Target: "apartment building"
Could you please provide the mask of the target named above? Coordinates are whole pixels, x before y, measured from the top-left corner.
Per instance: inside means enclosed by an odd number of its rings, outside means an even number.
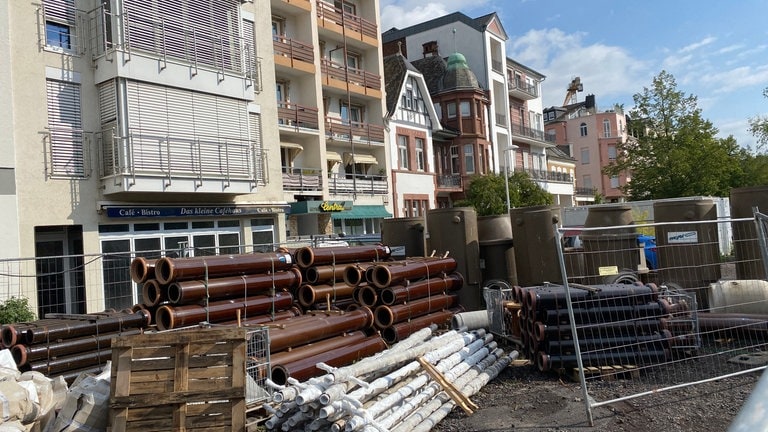
[[[49,312],[78,313],[130,307],[140,301],[140,291],[125,270],[134,256],[196,256],[250,251],[242,245],[274,243],[285,237],[288,206],[283,194],[280,151],[271,144],[279,142],[277,106],[271,84],[275,82],[269,22],[263,3],[234,0],[182,0],[171,2],[144,0],[42,0],[38,2],[4,2],[0,8],[0,87],[3,96],[0,145],[0,200],[3,225],[0,232],[2,258],[53,258],[37,261],[36,284],[7,292],[28,297],[40,316]],[[99,271],[83,272],[84,265],[101,267]]]
[[[620,107],[602,111],[598,109],[594,95],[588,95],[583,102],[574,101],[564,106],[547,108],[544,112],[546,134],[553,139],[572,156],[576,159],[575,170],[576,192],[574,196],[577,205],[594,203],[596,194],[600,194],[605,202],[622,202],[626,199],[620,188],[631,179],[625,172],[618,176],[607,176],[601,170],[616,158],[617,148],[631,138],[628,134],[625,115]]]
[[[386,143],[384,123],[384,86],[379,23],[379,2],[375,0],[270,0],[270,10],[274,64],[274,83],[278,114],[275,124],[279,130],[279,149],[281,173],[284,187],[283,198],[290,206],[287,225],[289,236],[303,236],[319,234],[334,234],[358,235],[379,233],[381,219],[392,215],[390,197],[392,185],[388,167],[389,153]]]
[[[467,130],[451,126],[444,128],[472,139],[472,135],[481,136],[484,141],[472,147],[465,143],[450,144],[457,139],[450,136],[441,137],[447,150],[445,155],[440,154],[439,140],[435,141],[437,173],[438,206],[450,206],[453,199],[461,198],[468,176],[490,172],[500,173],[524,170],[543,188],[552,194],[559,205],[568,205],[572,202],[573,178],[550,171],[547,159],[547,149],[556,145],[543,131],[541,84],[545,77],[534,70],[506,57],[505,43],[509,39],[499,18],[494,12],[474,19],[457,12],[403,29],[394,28],[386,31],[382,37],[385,55],[400,53],[425,74],[435,106],[439,108],[445,96],[445,89],[428,74],[441,79],[443,71],[432,57],[440,57],[446,65],[453,54],[460,54],[467,68],[474,74],[478,90],[485,93],[482,97],[478,93],[476,103],[464,111],[465,116],[476,116],[472,121],[482,128],[467,135]],[[455,113],[436,109],[443,125]],[[462,98],[469,103],[467,94],[454,101],[460,105]],[[471,167],[469,171],[460,171],[463,166]]]

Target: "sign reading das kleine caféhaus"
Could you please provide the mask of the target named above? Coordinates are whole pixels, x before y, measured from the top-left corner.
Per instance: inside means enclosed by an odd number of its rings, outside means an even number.
[[[285,213],[285,208],[278,206],[191,206],[169,207],[129,206],[125,207],[115,206],[110,206],[104,208],[107,217],[114,218],[173,217],[190,217],[205,216],[209,217],[224,216],[237,216],[281,213]]]

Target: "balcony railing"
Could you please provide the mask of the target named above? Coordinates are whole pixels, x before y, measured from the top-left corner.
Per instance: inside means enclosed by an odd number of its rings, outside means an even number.
[[[376,74],[360,69],[349,67],[345,69],[343,64],[332,61],[324,58],[321,63],[321,71],[324,77],[331,79],[347,82],[351,85],[363,87],[377,90],[381,90],[381,79],[380,75]]]
[[[278,123],[283,126],[290,126],[297,129],[302,128],[318,130],[319,128],[318,109],[313,107],[309,107],[287,102],[278,102]]]
[[[91,176],[92,166],[90,153],[93,134],[78,128],[58,127],[49,127],[42,133],[44,145],[45,169],[46,178],[86,178]]]
[[[592,188],[584,187],[575,187],[574,190],[574,194],[578,196],[585,196],[594,197],[597,192],[597,189],[593,187]]]
[[[561,172],[549,171],[530,169],[526,169],[522,170],[516,169],[516,171],[522,171],[526,172],[530,175],[532,179],[537,180],[551,181],[567,183],[573,183],[574,180],[572,176],[569,174]]]
[[[511,123],[511,130],[513,135],[521,136],[531,138],[542,141],[553,142],[551,138],[545,134],[544,130],[535,129],[515,123]]]
[[[353,194],[351,193],[374,195],[384,195],[388,194],[387,177],[382,175],[343,174],[329,177],[329,192],[332,194]]]
[[[513,79],[509,81],[508,86],[509,91],[519,91],[527,95],[531,98],[538,98],[538,91],[537,86],[529,84],[523,80],[519,79]]]
[[[162,176],[170,180],[174,178],[194,178],[200,181],[211,180],[234,180],[260,182],[264,180],[266,159],[263,150],[259,149],[254,141],[228,137],[188,136],[171,136],[151,131],[132,129],[126,137],[112,136],[112,130],[106,130],[101,133],[101,176]]]
[[[275,55],[279,55],[288,57],[294,60],[297,60],[312,64],[314,61],[313,46],[289,38],[274,36],[273,41],[274,51]]]
[[[358,16],[341,10],[335,7],[333,3],[322,1],[317,1],[317,16],[321,19],[333,22],[348,29],[359,33],[363,35],[374,39],[378,39],[378,29],[375,23],[364,19]]]
[[[437,188],[454,189],[462,189],[462,179],[461,175],[456,174],[452,175],[437,175]]]
[[[335,118],[326,117],[326,136],[333,139],[350,140],[367,143],[380,144],[384,143],[385,132],[383,126],[360,122],[350,122]]]
[[[283,189],[290,191],[318,191],[322,190],[322,171],[319,169],[290,167],[282,167]]]

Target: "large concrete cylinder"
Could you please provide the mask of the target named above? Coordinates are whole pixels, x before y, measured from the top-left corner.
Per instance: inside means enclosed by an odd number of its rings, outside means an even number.
[[[480,269],[479,248],[476,211],[470,207],[460,207],[427,210],[428,250],[440,255],[447,253],[456,260],[458,272],[464,277],[464,285],[460,292],[460,303],[467,311],[485,309],[481,287],[482,277]]]
[[[483,286],[486,286],[488,281],[495,280],[504,280],[513,285],[518,284],[516,271],[511,220],[508,215],[498,215],[496,216],[485,216],[477,218],[480,261],[482,273]]]
[[[767,279],[757,238],[757,231],[754,221],[733,223],[733,231],[734,251],[736,263],[736,279]],[[736,219],[741,218],[753,218],[753,207],[757,207],[760,212],[764,214],[768,213],[768,185],[731,189],[730,196],[731,217]]]
[[[628,205],[621,204],[608,206],[590,207],[584,224],[584,228],[613,227],[621,227],[602,230],[590,230],[584,231],[581,237],[584,250],[585,271],[588,283],[605,283],[605,276],[627,272],[636,272],[640,263],[640,251],[637,241],[637,234],[632,214],[632,208]]]
[[[393,258],[412,257],[418,257],[425,256],[426,247],[425,229],[424,225],[425,221],[422,217],[412,217],[407,218],[392,218],[382,219],[381,228],[382,243],[390,247]]]
[[[709,284],[721,278],[718,227],[716,223],[696,223],[696,222],[717,220],[717,210],[714,202],[710,199],[694,199],[692,200],[660,201],[654,202],[654,222],[693,222],[689,224],[661,225],[656,227],[656,239],[660,281],[665,282],[673,282],[688,290],[693,290],[696,294],[699,308],[706,309],[709,305]]]
[[[707,288],[709,294],[710,304],[709,308],[710,312],[723,313],[764,314],[768,314],[768,282],[763,280],[725,280],[711,283]]]
[[[560,208],[556,206],[548,206],[544,205],[511,209],[510,214],[515,250],[515,259],[518,283],[521,287],[539,285],[545,282],[561,283],[562,279],[556,243],[558,237],[554,224],[559,222]]]

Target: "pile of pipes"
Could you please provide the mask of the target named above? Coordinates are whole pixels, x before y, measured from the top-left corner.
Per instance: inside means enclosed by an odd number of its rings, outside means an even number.
[[[577,340],[583,366],[605,366],[657,364],[666,361],[670,355],[670,348],[690,340],[696,328],[696,318],[687,297],[661,295],[656,284],[630,284],[585,285],[569,284]],[[515,302],[521,305],[519,314],[520,334],[525,355],[534,362],[541,371],[577,368],[577,352],[571,328],[565,288],[561,285],[546,284],[523,288],[513,286],[513,295]]]
[[[50,377],[62,375],[69,384],[82,372],[94,373],[100,371],[111,358],[111,339],[121,335],[138,334],[149,325],[149,314],[145,311],[134,312],[130,311],[107,311],[99,313],[76,315],[48,314],[47,318],[25,323],[4,324],[1,331],[3,349],[9,349],[20,372],[35,371]]]
[[[265,406],[272,414],[264,425],[269,430],[394,431],[429,431],[458,404],[470,414],[475,407],[469,398],[495,377],[517,356],[517,351],[506,355],[484,330],[468,331],[452,330],[436,336],[434,325],[419,330],[385,350],[344,367],[336,368],[323,364],[317,365],[327,373],[302,382],[289,378],[287,386],[269,382],[276,390],[273,395],[274,406]]]

